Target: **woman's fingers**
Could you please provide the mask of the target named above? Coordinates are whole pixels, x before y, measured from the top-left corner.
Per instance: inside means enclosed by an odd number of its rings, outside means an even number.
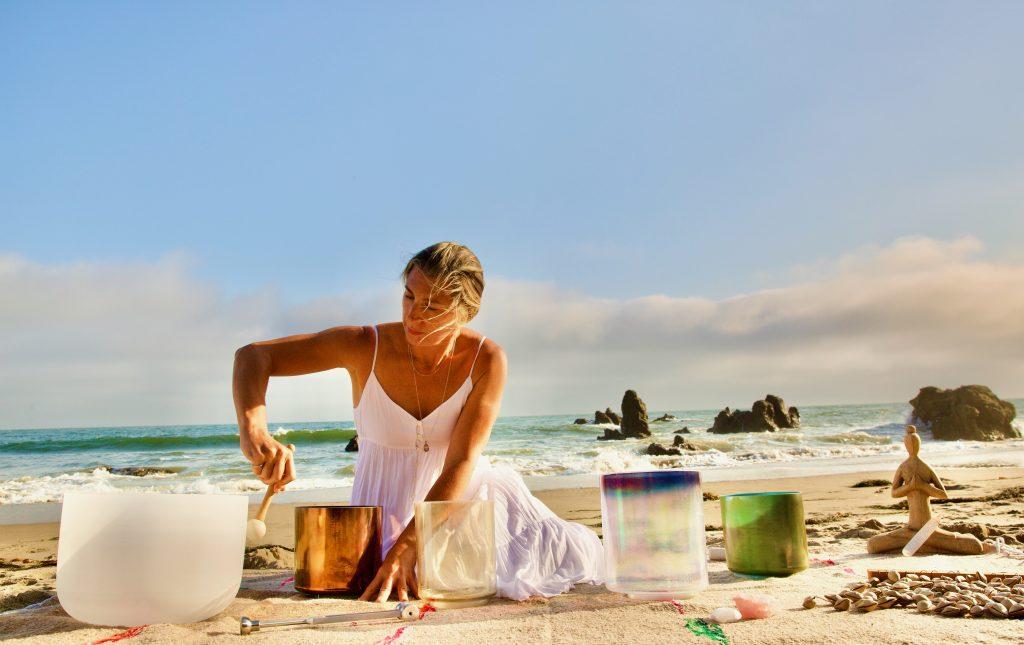
[[[410,572],[408,577],[408,581],[407,585],[413,595],[414,598],[419,598],[420,595],[418,583],[418,580],[414,572]]]
[[[284,475],[277,487],[277,492],[283,491],[287,484],[288,484],[295,480],[295,472],[293,455],[290,454],[287,459]]]
[[[377,574],[358,599],[362,601],[370,601],[376,591],[379,587],[383,576],[383,570],[379,570]]]
[[[381,603],[387,601],[391,594],[393,582],[393,575],[386,576],[381,585],[380,590],[376,597],[376,602]]]
[[[407,589],[404,583],[397,586],[397,592],[398,600],[404,602],[409,600]]]
[[[291,451],[280,451],[275,462],[272,473],[273,477],[272,482],[279,483],[283,479],[287,464],[291,456]]]
[[[269,484],[273,481],[272,478],[273,470],[276,465],[278,455],[276,450],[270,455],[268,456],[261,469],[259,476],[260,480],[265,484]]]

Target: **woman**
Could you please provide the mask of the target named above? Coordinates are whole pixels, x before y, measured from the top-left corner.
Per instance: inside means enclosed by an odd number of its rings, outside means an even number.
[[[281,491],[295,476],[292,451],[272,438],[267,430],[264,398],[269,377],[298,375],[340,367],[348,370],[352,380],[354,413],[359,445],[351,503],[383,506],[383,565],[360,599],[384,602],[393,594],[401,601],[417,595],[414,503],[422,500],[489,499],[495,501],[498,595],[518,600],[534,595],[550,596],[566,591],[578,582],[601,583],[604,577],[603,552],[599,538],[585,526],[560,519],[529,492],[519,474],[505,465],[493,465],[481,455],[498,414],[506,378],[506,357],[500,345],[465,326],[479,311],[484,285],[482,266],[471,250],[454,242],[442,242],[424,249],[410,259],[402,274],[405,285],[401,321],[368,327],[348,326],[250,344],[238,350],[235,360],[234,395],[243,452],[261,481]]]

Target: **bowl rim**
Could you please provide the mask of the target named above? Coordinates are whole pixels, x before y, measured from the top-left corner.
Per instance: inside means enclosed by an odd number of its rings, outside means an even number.
[[[62,493],[62,502],[67,496],[96,497],[106,497],[111,499],[129,497],[177,497],[181,498],[188,497],[207,499],[215,498],[242,499],[249,500],[249,495],[242,493],[182,493],[162,491],[129,490],[107,491],[93,491],[73,490]]]
[[[801,495],[801,491],[760,491],[754,492],[734,493],[721,495],[719,499],[745,497],[762,497],[788,495]]]
[[[295,509],[328,508],[341,508],[364,509],[373,509],[378,508],[383,510],[383,506],[379,505],[361,504],[350,504],[342,502],[338,502],[336,503],[299,503],[294,505]]]
[[[661,478],[682,479],[695,477],[701,479],[701,473],[699,470],[675,469],[658,469],[660,470],[638,471],[630,471],[610,473],[605,473],[601,475],[601,481],[629,480]]]

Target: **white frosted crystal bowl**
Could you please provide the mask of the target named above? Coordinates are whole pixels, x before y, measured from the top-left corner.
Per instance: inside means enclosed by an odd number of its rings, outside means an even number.
[[[240,585],[243,565],[248,498],[243,495],[212,495],[121,492],[115,493],[67,492],[63,499],[57,561],[57,595],[64,610],[76,620],[96,625],[125,626],[164,623],[180,624],[202,621],[224,610],[235,596]]]

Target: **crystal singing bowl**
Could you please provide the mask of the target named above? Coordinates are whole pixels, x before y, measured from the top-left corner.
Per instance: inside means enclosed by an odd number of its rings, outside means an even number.
[[[610,590],[645,599],[689,598],[708,587],[703,502],[699,473],[695,471],[661,470],[647,472],[605,474],[601,479],[602,526],[606,565],[606,587]]]
[[[486,604],[496,593],[496,560],[494,514],[494,502],[489,500],[418,502],[415,507],[415,521],[418,554],[417,575],[421,599],[427,600],[440,607],[462,607]]]
[[[300,592],[314,594],[361,595],[378,571],[382,560],[382,507],[333,504],[318,505],[298,505],[294,510],[295,544],[295,588]]]
[[[728,568],[735,573],[764,576],[787,576],[806,569],[809,563],[801,493],[784,491],[734,494],[722,496],[720,502]]]
[[[243,495],[210,495],[118,492],[114,493],[69,492],[64,495],[60,522],[57,563],[57,594],[63,609],[76,620],[97,625],[128,626],[161,623],[190,623],[202,621],[224,610],[236,595],[242,576],[248,498]]]

